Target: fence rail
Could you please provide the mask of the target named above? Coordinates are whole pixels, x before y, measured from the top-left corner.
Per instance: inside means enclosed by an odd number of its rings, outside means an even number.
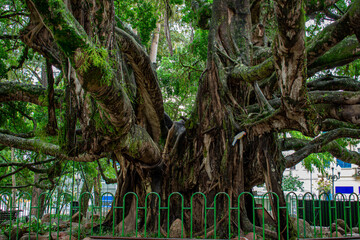
[[[218,193],[211,198],[200,192],[193,193],[188,200],[180,193],[174,192],[164,199],[157,193],[148,193],[140,203],[138,195],[132,192],[126,193],[117,206],[113,206],[114,200],[114,194],[106,192],[101,195],[97,205],[93,195],[89,193],[84,193],[76,200],[73,195],[65,193],[57,195],[56,199],[51,193],[44,193],[37,199],[44,199],[35,205],[32,201],[31,195],[26,193],[18,194],[14,200],[10,193],[0,193],[0,226],[3,237],[10,239],[61,239],[67,234],[69,239],[82,239],[89,236],[121,236],[169,238],[174,237],[178,238],[241,239],[244,235],[255,240],[257,236],[263,239],[270,239],[266,232],[271,231],[280,239],[281,232],[280,221],[286,222],[286,226],[293,224],[298,238],[353,237],[359,236],[360,219],[359,196],[355,194],[345,195],[337,193],[334,200],[328,200],[328,196],[323,194],[318,197],[310,193],[299,196],[291,192],[286,195],[286,206],[279,206],[278,196],[274,193],[267,193],[261,196],[256,196],[246,192],[240,194],[236,199],[223,192]],[[241,228],[242,224],[241,207],[245,205],[245,198],[247,197],[246,208],[253,229],[243,232]],[[85,197],[90,198],[85,217],[74,213],[83,211],[82,201]],[[109,224],[104,225],[103,221],[110,210],[113,214]],[[280,215],[281,209],[287,212],[286,219],[282,219]],[[287,226],[285,236],[289,239],[292,234]],[[116,224],[118,218],[123,219],[120,224]],[[261,232],[255,224],[263,227]],[[269,200],[273,198],[273,205]]]

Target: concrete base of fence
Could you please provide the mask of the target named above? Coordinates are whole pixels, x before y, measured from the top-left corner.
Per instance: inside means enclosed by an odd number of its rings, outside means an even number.
[[[306,238],[306,240],[325,240],[323,239],[330,240],[338,240],[342,239],[340,240],[346,239],[344,240],[348,239],[355,240],[360,240],[360,237],[356,236],[358,237],[338,237],[322,238]],[[300,238],[297,240],[305,240],[304,238]]]
[[[198,240],[200,239],[181,238],[156,238],[130,237],[118,237],[96,236],[92,236],[88,239],[95,240]],[[358,237],[343,237],[339,238],[339,237],[326,238],[326,240],[337,240],[342,239],[346,240],[347,239],[356,240],[360,240],[360,237],[356,236]],[[323,240],[325,238],[306,238],[306,240]],[[222,240],[220,239],[205,239],[208,240]],[[305,240],[304,238],[298,238],[298,240]],[[244,238],[239,238],[242,239],[246,239]]]
[[[99,236],[91,236],[90,239],[95,240],[115,240],[119,239],[124,240],[199,240],[201,239],[180,238],[155,238],[133,237],[123,237]],[[226,240],[224,239],[205,239],[208,240]]]

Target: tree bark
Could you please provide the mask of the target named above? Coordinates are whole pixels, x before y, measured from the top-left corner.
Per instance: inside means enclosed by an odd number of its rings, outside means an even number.
[[[57,122],[55,110],[55,103],[54,84],[54,79],[52,67],[51,63],[47,59],[46,62],[46,71],[47,75],[48,101],[48,120],[47,131],[49,135],[56,135],[57,131]]]
[[[164,13],[164,31],[166,38],[167,43],[170,55],[171,56],[173,56],[173,48],[171,38],[169,23],[169,19],[170,7],[168,3],[166,1],[166,5]]]
[[[94,183],[94,196],[95,206],[100,206],[101,192],[101,188],[100,173],[99,173],[96,175],[98,176],[93,179]]]
[[[37,218],[41,219],[45,209],[44,202],[45,204],[45,198],[46,194],[41,194],[44,193],[44,190],[35,186],[33,186],[32,190],[31,207],[33,207],[31,213],[31,215],[35,216]],[[39,182],[41,175],[42,174],[35,173],[34,176],[34,182],[37,183]],[[39,159],[40,157],[40,161],[42,160],[42,156],[40,154]]]
[[[16,178],[15,174],[13,174],[12,177],[12,187],[13,187],[12,192],[12,196],[11,200],[12,202],[12,207],[15,207],[16,205]],[[11,161],[14,162],[15,162],[14,149],[15,148],[11,148]]]
[[[150,60],[152,63],[156,63],[156,60],[158,48],[159,39],[161,27],[161,23],[158,22],[156,25],[156,29],[154,31],[149,54]]]
[[[82,216],[86,217],[88,215],[86,215],[89,205],[89,200],[91,196],[93,187],[94,187],[94,179],[87,175],[86,175],[84,179],[84,183],[83,184],[80,192],[81,200],[81,210]],[[95,203],[92,198],[91,203],[93,205],[98,206],[100,206],[95,204]]]
[[[298,121],[305,131],[309,131],[310,129],[307,125],[307,121],[302,109],[306,108],[306,93],[305,82],[306,76],[305,53],[305,27],[304,23],[305,19],[305,14],[302,1],[281,0],[276,1],[275,10],[279,27],[279,33],[275,42],[275,66],[281,93],[282,95],[282,106],[284,109],[288,118]],[[289,13],[293,13],[289,21]],[[294,106],[294,102],[299,103]]]

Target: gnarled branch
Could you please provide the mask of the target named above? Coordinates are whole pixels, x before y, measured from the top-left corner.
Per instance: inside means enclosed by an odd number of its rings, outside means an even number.
[[[46,98],[47,98],[46,88],[39,85],[25,84],[17,82],[0,82],[0,102],[19,101],[34,103],[34,104],[42,106],[47,106]],[[56,108],[60,108],[60,104],[59,100],[62,95],[62,90],[55,90],[54,96],[55,104],[54,102]]]
[[[356,22],[360,22],[357,11],[355,8],[357,1],[342,18],[328,26],[318,33],[318,37],[311,42],[306,48],[307,54],[307,58],[308,76],[312,76],[317,72],[324,69],[328,69],[344,65],[353,61],[360,57],[360,47],[357,38],[354,36],[350,36],[355,33],[356,26]],[[241,80],[250,82],[262,80],[271,76],[275,69],[273,57],[271,57],[260,64],[252,67],[246,67],[240,64],[235,67],[230,71],[231,81],[237,81]],[[343,31],[342,27],[347,28]]]
[[[332,91],[330,90],[336,91],[340,90],[349,91],[360,91],[360,82],[354,79],[353,78],[340,76],[327,75],[319,78],[313,81],[307,83],[307,85],[308,89],[312,91],[317,90],[325,90]]]
[[[313,153],[329,152],[330,154],[336,158],[348,163],[356,164],[360,166],[360,153],[356,152],[357,151],[352,151],[340,145],[335,141],[331,141],[331,142],[323,146],[319,149]],[[312,140],[293,138],[285,138],[279,140],[282,151],[289,150],[298,150],[307,146],[311,141]],[[286,163],[286,167],[288,168],[294,166],[302,160],[303,159],[299,159],[299,161],[287,161]]]
[[[320,152],[324,150],[327,151],[323,147],[330,143],[334,140],[339,138],[350,137],[348,138],[360,139],[360,130],[356,129],[341,128],[339,129],[333,130],[325,133],[319,136],[307,144],[300,148],[294,153],[286,157],[285,156],[286,162],[286,167],[292,166],[296,164],[308,156],[312,153],[315,153]],[[300,140],[296,142],[297,144],[301,143]],[[359,159],[356,164],[360,163]]]
[[[351,36],[346,38],[336,45],[330,49],[324,54],[313,61],[308,63],[308,77],[312,76],[316,73],[327,69],[331,69],[338,66],[342,66],[347,64],[359,58],[360,58],[360,44],[355,36]]]
[[[106,176],[99,160],[97,160],[98,168],[102,178],[106,183],[107,184],[112,184],[117,183],[117,179],[116,178],[114,179],[110,178]]]
[[[354,35],[359,27],[360,21],[360,10],[358,7],[360,3],[360,0],[355,0],[352,5],[347,12],[342,18],[326,27],[320,32],[318,33],[316,38],[312,42],[309,47],[310,51],[308,51],[307,58],[308,64],[312,64],[315,60],[325,54],[326,52],[348,36]]]
[[[91,162],[97,160],[103,156],[89,155],[91,154],[84,154],[72,157],[71,157],[64,153],[58,145],[53,144],[44,142],[38,139],[26,139],[18,137],[0,133],[0,143],[7,146],[30,151],[38,152],[55,157],[59,159],[66,159],[74,161],[83,162]]]
[[[308,15],[312,14],[316,12],[321,12],[332,6],[337,2],[340,0],[319,0],[315,1],[311,0],[307,0],[306,3],[306,12]]]
[[[157,143],[161,136],[161,131],[164,127],[163,117],[164,115],[163,100],[156,74],[149,57],[135,39],[124,31],[118,28],[115,28],[117,34],[119,38],[120,45],[120,49],[126,56],[128,61],[132,67],[135,77],[138,92],[141,96],[144,105],[143,109],[146,120],[149,122],[150,126],[149,133]]]

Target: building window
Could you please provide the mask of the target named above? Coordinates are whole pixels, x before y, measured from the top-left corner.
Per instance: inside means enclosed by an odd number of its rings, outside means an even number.
[[[337,165],[341,167],[342,168],[351,168],[351,163],[347,163],[342,161],[338,159],[337,160]]]
[[[350,194],[354,193],[354,187],[350,186],[336,186],[335,188],[335,192],[337,193]]]

